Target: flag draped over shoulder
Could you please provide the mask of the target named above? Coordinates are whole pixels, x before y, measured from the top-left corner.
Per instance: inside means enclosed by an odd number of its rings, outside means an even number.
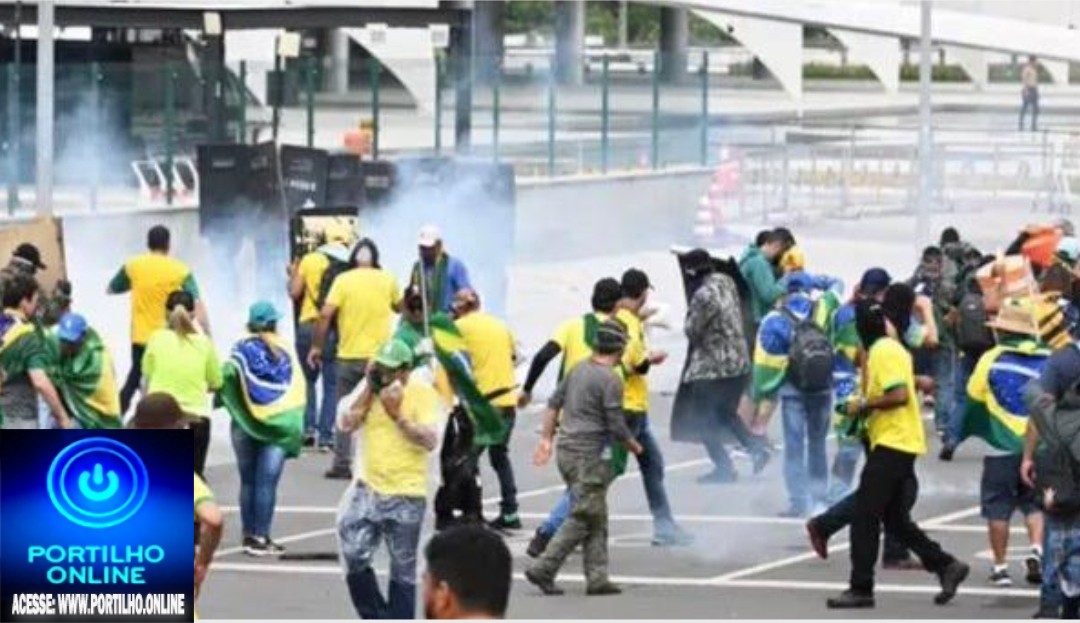
[[[498,411],[480,391],[475,381],[470,360],[463,337],[451,319],[443,313],[435,313],[430,317],[429,324],[436,357],[455,395],[470,416],[475,426],[474,443],[481,448],[504,443],[508,433],[506,422]],[[398,331],[396,337],[415,349],[423,337],[419,330],[404,321]]]
[[[82,348],[72,357],[60,358],[59,353],[60,345],[55,335],[50,335],[49,344],[55,355],[55,363],[50,371],[50,375],[71,415],[86,429],[113,429],[122,427],[120,403],[114,365],[108,350],[96,331],[88,329]]]
[[[1022,451],[1028,420],[1028,414],[1023,397],[1025,387],[1031,382],[1038,379],[1049,356],[1049,350],[1030,340],[1014,345],[1001,345],[987,352],[979,361],[969,381],[967,406],[964,416],[963,438],[974,436],[981,438],[994,448],[1004,451],[1018,453]]]
[[[306,387],[304,377],[292,349],[277,335],[268,333],[243,339],[235,345],[229,359],[223,366],[223,384],[217,399],[234,420],[248,434],[261,442],[281,447],[289,457],[298,456],[301,452],[306,401]]]

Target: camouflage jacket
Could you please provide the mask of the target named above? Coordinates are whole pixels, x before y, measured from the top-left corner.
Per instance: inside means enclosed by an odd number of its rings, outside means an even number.
[[[39,284],[39,304],[36,317],[44,326],[51,326],[57,324],[62,316],[69,311],[71,304],[71,285],[65,280],[60,280],[50,295]],[[7,266],[0,270],[0,299],[9,282],[16,276],[21,275],[36,278],[36,270],[26,263],[13,258]]]

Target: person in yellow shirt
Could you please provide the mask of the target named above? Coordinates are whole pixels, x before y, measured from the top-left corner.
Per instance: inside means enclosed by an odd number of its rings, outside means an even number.
[[[918,456],[926,453],[926,443],[915,380],[912,357],[900,342],[889,336],[885,312],[880,304],[870,299],[856,302],[856,328],[867,355],[861,391],[847,403],[848,416],[865,418],[870,451],[861,474],[857,492],[856,513],[851,526],[851,553],[852,567],[849,589],[826,603],[830,609],[874,608],[874,569],[878,554],[882,522],[886,523],[901,542],[919,557],[925,569],[938,577],[941,591],[934,597],[934,604],[945,605],[955,596],[959,586],[970,574],[970,567],[942,549],[938,543],[930,539],[911,518],[909,507],[904,498],[906,490],[918,489],[914,465]]]
[[[653,546],[687,545],[693,538],[675,522],[664,486],[664,462],[660,447],[651,431],[648,418],[649,394],[647,376],[653,366],[663,364],[667,358],[667,352],[650,350],[646,338],[643,313],[652,287],[648,275],[639,269],[631,268],[623,274],[621,284],[622,298],[614,316],[627,327],[628,343],[621,363],[625,376],[623,409],[629,429],[644,451],[636,456],[654,524]]]
[[[211,333],[207,311],[201,299],[199,289],[192,272],[186,264],[170,256],[171,232],[161,224],[150,228],[147,237],[148,252],[129,259],[120,269],[108,284],[107,293],[115,295],[131,292],[131,369],[120,394],[121,414],[127,413],[135,393],[139,389],[142,378],[141,364],[147,343],[154,332],[167,325],[166,300],[173,291],[182,290],[188,292],[195,301],[195,315],[204,332]]]
[[[365,450],[357,459],[361,472],[345,493],[340,505],[336,525],[340,554],[345,566],[347,586],[356,611],[364,619],[415,619],[417,572],[417,555],[426,502],[429,456],[438,444],[439,399],[431,385],[411,373],[414,356],[412,349],[402,341],[395,339],[384,344],[373,358],[374,364],[367,376],[367,384],[347,413],[340,417],[339,428],[350,433],[360,428]],[[372,565],[373,558],[382,540],[386,542],[390,563],[388,598],[384,598]]]
[[[307,401],[305,409],[305,447],[317,446],[320,451],[330,451],[333,446],[333,431],[337,393],[336,388],[336,350],[337,338],[336,331],[331,327],[324,341],[320,368],[308,365],[307,360],[313,343],[321,306],[325,301],[329,285],[325,282],[333,279],[336,274],[350,267],[350,250],[354,241],[354,232],[348,225],[335,223],[325,230],[325,244],[306,254],[289,269],[289,289],[291,298],[298,310],[296,332],[296,351],[305,376]],[[322,402],[315,388],[321,376]]]
[[[508,431],[503,443],[488,447],[490,465],[498,477],[500,488],[500,514],[488,524],[497,530],[519,530],[522,526],[518,513],[517,491],[513,469],[509,456],[509,440],[515,423],[517,398],[515,373],[516,349],[514,337],[507,325],[500,319],[482,311],[479,296],[469,288],[457,292],[453,305],[456,326],[464,339],[478,388],[506,420]]]
[[[401,295],[395,275],[379,267],[378,249],[372,241],[366,240],[358,244],[352,255],[353,268],[337,276],[330,287],[317,324],[313,344],[307,356],[307,364],[315,369],[320,366],[332,322],[337,332],[337,372],[335,405],[343,397],[351,393],[364,377],[370,361],[378,351],[392,336],[394,318],[400,307]],[[335,430],[332,465],[324,477],[331,479],[351,479],[352,437]]]

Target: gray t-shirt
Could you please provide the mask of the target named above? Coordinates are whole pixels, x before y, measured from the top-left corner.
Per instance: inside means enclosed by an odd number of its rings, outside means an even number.
[[[632,436],[623,414],[623,382],[611,367],[601,365],[589,360],[576,365],[561,383],[549,402],[549,408],[562,411],[557,446],[559,452],[585,456],[599,456],[612,441],[627,442]]]

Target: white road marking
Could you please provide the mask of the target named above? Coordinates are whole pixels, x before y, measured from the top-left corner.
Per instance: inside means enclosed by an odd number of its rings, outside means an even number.
[[[773,580],[735,580],[715,583],[721,588],[758,588],[780,590],[799,590],[840,592],[848,588],[847,582],[824,582]],[[965,584],[958,590],[958,596],[1010,597],[1037,598],[1039,594],[1038,589],[1027,589],[984,587],[970,587]],[[921,594],[937,594],[940,590],[940,586],[932,585],[875,584],[874,593]]]

